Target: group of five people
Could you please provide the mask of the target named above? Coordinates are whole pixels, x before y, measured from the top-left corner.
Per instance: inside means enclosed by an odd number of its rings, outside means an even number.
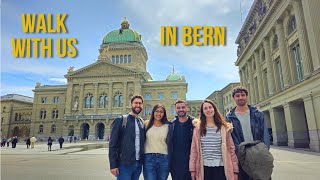
[[[173,180],[200,180],[204,179],[231,180],[238,179],[242,180],[249,179],[249,177],[239,164],[236,153],[240,143],[246,141],[259,140],[263,142],[268,146],[270,145],[266,127],[262,113],[255,108],[247,104],[248,91],[242,87],[236,87],[232,94],[237,106],[229,112],[225,118],[221,115],[216,106],[212,101],[207,99],[202,102],[200,110],[200,115],[199,120],[187,115],[188,106],[185,100],[177,100],[175,103],[175,111],[177,115],[174,120],[168,121],[165,107],[160,104],[154,105],[150,119],[143,122],[139,115],[143,108],[143,97],[139,95],[133,96],[131,100],[131,113],[115,119],[112,125],[109,146],[109,159],[111,172],[119,180],[138,180],[142,171],[144,179],[149,180],[163,180],[167,179],[170,173]]]

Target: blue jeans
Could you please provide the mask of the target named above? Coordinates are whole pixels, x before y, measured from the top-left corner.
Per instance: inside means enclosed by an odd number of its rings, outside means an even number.
[[[139,180],[140,175],[142,170],[142,165],[140,161],[136,161],[136,163],[127,165],[128,164],[120,164],[119,169],[119,175],[117,176],[117,180]]]
[[[147,180],[167,180],[169,174],[168,155],[155,153],[148,153],[144,155],[144,162],[143,171],[144,179]]]

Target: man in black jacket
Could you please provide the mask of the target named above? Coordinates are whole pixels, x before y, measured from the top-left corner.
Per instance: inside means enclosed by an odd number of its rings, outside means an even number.
[[[142,170],[142,166],[144,151],[145,134],[144,130],[144,126],[142,120],[138,116],[143,108],[143,98],[139,95],[134,95],[131,100],[131,110],[129,114],[115,119],[112,125],[109,146],[109,155],[110,169],[112,174],[117,177],[118,180],[138,180],[140,176]]]
[[[168,144],[168,148],[169,168],[171,174],[172,180],[191,180],[191,175],[189,169],[189,161],[191,144],[192,140],[193,130],[194,127],[192,122],[194,118],[186,114],[188,109],[186,101],[182,100],[177,100],[175,104],[175,111],[177,115],[176,117],[169,126]]]
[[[231,134],[234,142],[236,153],[238,150],[239,144],[243,142],[255,141],[258,140],[262,142],[269,148],[270,146],[270,141],[267,128],[264,119],[263,113],[256,108],[247,104],[248,91],[245,88],[238,86],[233,91],[232,95],[235,102],[238,105],[225,116],[227,121],[233,124],[233,130]],[[250,179],[246,172],[244,172],[239,163],[239,177],[238,175],[239,180],[243,180]]]

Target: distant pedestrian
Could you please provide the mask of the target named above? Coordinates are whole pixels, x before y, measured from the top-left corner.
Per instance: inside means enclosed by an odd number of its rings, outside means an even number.
[[[77,137],[75,135],[73,139],[74,141],[75,144],[77,140]]]
[[[64,142],[64,138],[61,136],[58,140],[60,145],[60,148],[61,150]]]
[[[1,143],[1,147],[5,147],[7,139],[4,137],[3,136]]]
[[[47,142],[48,147],[48,151],[51,151],[52,143],[53,141],[51,137],[48,138],[48,144]]]
[[[7,141],[7,147],[9,147],[11,140],[11,138],[8,138]]]
[[[33,149],[36,141],[38,140],[33,136],[30,140],[31,142],[31,148]]]
[[[72,143],[73,137],[71,135],[69,138],[69,142]]]
[[[27,137],[26,141],[27,149],[29,149],[31,143],[30,138],[31,137]]]
[[[14,138],[13,136],[12,143],[12,148],[16,148],[16,143],[17,145],[18,139],[16,135]]]

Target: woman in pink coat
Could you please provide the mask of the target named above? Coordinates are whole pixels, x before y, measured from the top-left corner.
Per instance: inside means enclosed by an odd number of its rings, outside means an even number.
[[[193,134],[190,156],[189,167],[191,174],[193,180],[207,180],[211,179],[220,180],[238,180],[238,160],[235,153],[234,144],[231,135],[232,125],[226,122],[222,115],[218,111],[216,105],[210,100],[205,100],[201,105],[201,111],[200,120],[194,121],[195,126]]]

